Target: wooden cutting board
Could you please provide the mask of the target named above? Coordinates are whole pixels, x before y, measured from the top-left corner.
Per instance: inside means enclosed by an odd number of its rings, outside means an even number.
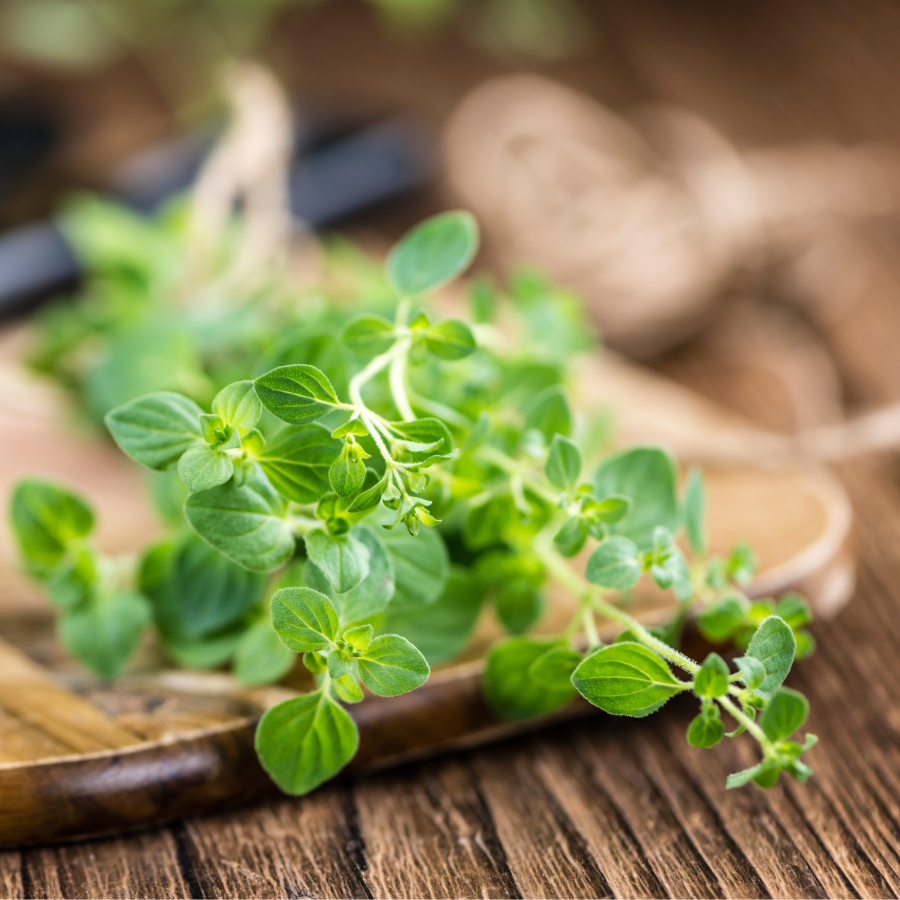
[[[231,805],[277,792],[256,761],[253,746],[255,724],[264,709],[304,688],[302,670],[296,670],[282,687],[244,690],[227,673],[198,673],[158,668],[152,646],[143,648],[132,671],[111,686],[95,680],[62,654],[53,636],[52,618],[32,586],[16,574],[9,533],[0,536],[0,847],[108,833]],[[753,542],[762,566],[750,593],[759,597],[793,588],[805,592],[818,616],[830,616],[850,597],[855,580],[850,542],[851,511],[842,486],[829,472],[792,455],[783,441],[725,413],[690,392],[608,355],[588,362],[579,376],[582,408],[611,405],[622,442],[665,442],[682,461],[703,460],[707,474],[711,549],[720,553],[742,538]],[[65,402],[50,389],[25,377],[0,344],[0,424],[19,437],[3,446],[0,491],[6,497],[13,482],[27,473],[54,477],[84,492],[96,504],[101,522],[100,546],[107,551],[134,550],[160,528],[146,509],[143,476],[113,448],[87,433],[80,435],[58,424]],[[426,686],[397,698],[368,697],[350,710],[361,731],[360,751],[349,769],[359,771],[457,747],[478,744],[564,718],[598,712],[581,701],[546,720],[513,723],[499,721],[484,704],[479,683],[484,650],[500,631],[486,613],[463,660],[436,669]],[[651,589],[637,599],[638,616],[648,624],[666,617],[670,599]],[[546,627],[565,614],[571,599],[560,593],[551,597]]]

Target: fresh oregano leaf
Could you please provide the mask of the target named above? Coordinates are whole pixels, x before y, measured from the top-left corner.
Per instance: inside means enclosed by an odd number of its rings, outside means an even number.
[[[192,493],[205,491],[228,482],[231,478],[234,470],[233,460],[226,453],[204,444],[199,444],[188,449],[182,456],[178,463],[178,473],[187,489]]]
[[[264,406],[277,417],[293,425],[301,425],[316,421],[336,407],[338,402],[334,389],[326,376],[312,365],[300,364],[279,367],[256,379],[255,384],[257,395]]]
[[[345,593],[359,584],[369,573],[369,551],[367,546],[359,541],[351,533],[335,537],[319,527],[305,534],[305,542],[307,553],[311,561],[325,574],[337,594]]]
[[[183,395],[169,392],[157,392],[140,397],[110,411],[105,418],[108,429],[118,445],[129,457],[151,469],[164,470],[174,467],[185,451],[202,440],[200,431],[199,418],[203,411],[196,403]]]
[[[688,473],[684,504],[684,520],[686,533],[691,547],[696,554],[702,555],[706,553],[708,546],[708,542],[706,526],[706,488],[701,470],[697,467],[693,467]]]
[[[783,620],[776,616],[769,616],[760,625],[752,637],[747,650],[747,656],[758,659],[766,669],[766,678],[756,691],[760,696],[771,699],[782,684],[792,665],[796,647],[796,640],[791,629]]]
[[[741,679],[746,688],[754,690],[760,687],[765,680],[767,674],[764,664],[757,659],[749,656],[735,658],[734,662],[741,674]]]
[[[611,714],[644,717],[657,710],[673,696],[690,686],[675,679],[665,661],[652,651],[640,644],[628,642],[622,642],[600,649],[584,660],[573,673],[572,682],[579,693],[594,705]]]
[[[294,552],[295,542],[284,499],[274,492],[266,480],[259,475],[239,488],[231,482],[213,489],[189,495],[184,506],[185,517],[193,529],[215,549],[251,571],[273,571],[283,565]]]
[[[552,647],[539,657],[529,666],[528,674],[531,679],[543,687],[558,690],[568,689],[571,684],[572,675],[582,660],[582,655],[569,647],[560,645]]]
[[[395,589],[389,608],[394,613],[433,604],[440,598],[446,586],[450,572],[449,556],[443,540],[435,529],[425,529],[416,537],[412,537],[404,530],[383,533],[381,537],[391,560],[394,575]]]
[[[371,624],[363,624],[346,630],[342,636],[342,638],[352,649],[362,651],[366,649],[373,639],[374,631]]]
[[[246,630],[238,642],[234,652],[234,675],[241,684],[249,687],[267,685],[278,681],[292,669],[296,660],[294,652],[287,648],[277,635],[269,618],[264,616]]]
[[[560,554],[566,557],[572,557],[576,555],[583,549],[588,537],[588,527],[583,517],[577,515],[569,517],[554,537],[553,541]]]
[[[713,698],[725,695],[728,691],[730,670],[722,657],[715,653],[710,653],[701,667],[700,672],[695,676],[694,691],[699,697],[706,697]]]
[[[710,748],[718,744],[724,736],[724,725],[716,712],[704,710],[690,723],[687,733],[687,741],[690,746],[697,748]]]
[[[572,415],[564,389],[561,385],[551,385],[536,395],[526,407],[526,416],[524,426],[525,431],[533,429],[541,433],[548,444],[557,433],[567,438],[572,432]]]
[[[341,442],[332,438],[327,429],[317,423],[297,426],[286,426],[275,435],[256,456],[256,460],[274,488],[285,498],[301,504],[315,503],[329,488],[328,472],[330,465],[341,448]]]
[[[498,590],[495,603],[497,615],[504,627],[513,634],[520,634],[529,630],[540,617],[544,610],[544,601],[541,592],[525,580],[512,580],[502,585]]]
[[[222,389],[215,397],[212,404],[212,411],[221,417],[225,424],[232,426],[237,429],[240,434],[244,434],[255,428],[260,418],[262,410],[262,406],[252,381],[241,381],[229,385]]]
[[[287,794],[304,795],[337,774],[353,757],[358,747],[359,737],[356,725],[347,713],[321,689],[309,694],[285,701],[269,709],[261,719],[256,733],[255,744],[262,765],[278,786]]]
[[[450,458],[453,454],[452,438],[445,424],[436,418],[424,418],[409,422],[390,422],[386,423],[390,431],[393,445],[401,451],[400,456],[403,461],[416,464],[421,467],[427,467],[440,460]]]
[[[577,485],[583,465],[583,458],[579,445],[558,433],[553,436],[545,467],[545,473],[550,483],[561,490],[571,490]]]
[[[464,323],[458,320],[450,319],[441,322],[426,329],[423,335],[425,345],[432,354],[443,360],[454,361],[464,358],[472,353],[476,348],[476,341],[470,328]]]
[[[327,670],[332,679],[338,679],[351,674],[354,670],[353,660],[344,650],[336,649],[329,652],[327,656]]]
[[[629,589],[637,583],[641,575],[641,566],[638,556],[638,547],[628,538],[613,536],[599,545],[588,560],[585,573],[586,580],[603,587],[618,589]]]
[[[744,598],[728,594],[711,607],[704,610],[695,618],[701,634],[708,640],[714,643],[723,643],[733,636],[742,626],[749,610],[749,604]]]
[[[381,316],[372,314],[363,314],[353,319],[346,325],[341,334],[342,340],[351,351],[362,356],[375,356],[385,352],[391,347],[395,340],[395,327],[393,323]]]
[[[356,703],[361,702],[364,698],[363,692],[352,675],[345,675],[332,681],[332,688],[338,699],[348,703]]]
[[[576,694],[571,684],[554,689],[548,688],[532,679],[528,672],[532,664],[554,646],[558,646],[558,642],[527,637],[512,637],[494,645],[488,655],[484,677],[484,690],[489,703],[503,718],[514,719],[525,718],[549,713],[568,703]]]
[[[387,634],[376,637],[363,651],[357,660],[361,681],[371,692],[380,696],[394,696],[410,691],[424,684],[430,673],[430,667],[421,652],[403,636]]]
[[[432,290],[450,281],[466,269],[473,259],[478,246],[478,228],[474,217],[469,212],[455,211],[431,217],[408,232],[390,251],[385,268],[388,279],[395,290],[404,295],[417,294]]]
[[[333,604],[325,595],[306,587],[285,587],[275,592],[270,601],[272,624],[279,638],[286,647],[296,653],[326,649],[336,640],[339,626],[338,616]]]
[[[776,692],[767,705],[760,719],[760,726],[766,735],[771,741],[776,742],[789,737],[802,727],[808,717],[809,705],[805,697],[798,692],[781,686]]]
[[[361,456],[359,446],[355,444],[345,443],[340,453],[329,468],[329,481],[332,489],[337,496],[342,498],[352,496],[363,486],[366,474],[365,464]]]

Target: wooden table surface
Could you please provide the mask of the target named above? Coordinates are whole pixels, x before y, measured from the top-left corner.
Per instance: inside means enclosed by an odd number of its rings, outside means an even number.
[[[332,784],[304,799],[276,801],[120,838],[0,853],[0,897],[689,897],[891,897],[900,895],[900,475],[896,455],[885,454],[840,467],[856,506],[861,567],[857,595],[835,621],[816,623],[817,655],[797,667],[789,683],[807,693],[813,709],[809,726],[821,742],[808,756],[816,774],[806,785],[786,784],[770,791],[724,789],[726,773],[753,763],[751,742],[730,741],[712,751],[691,750],[683,737],[692,706],[674,703],[650,719],[632,722],[599,717],[509,742]],[[604,3],[597,67],[581,63],[557,73],[614,93],[619,101],[650,96],[687,104],[710,118],[743,145],[807,138],[900,139],[900,5],[890,0],[776,0],[722,3]],[[879,262],[876,281],[861,304],[807,333],[835,364],[847,404],[863,407],[900,396],[900,228],[874,229],[870,240]],[[752,370],[727,372],[708,338],[662,360],[661,369],[771,425],[789,425],[793,419],[784,394]],[[409,72],[421,78],[392,84],[412,105],[427,92],[428,60],[410,50]],[[305,39],[316,72],[315,31]]]

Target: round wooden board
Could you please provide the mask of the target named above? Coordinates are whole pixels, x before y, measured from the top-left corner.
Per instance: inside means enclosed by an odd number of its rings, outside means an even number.
[[[296,671],[289,686],[254,691],[243,689],[227,674],[156,670],[151,647],[131,672],[111,687],[92,680],[59,653],[47,612],[24,582],[5,578],[6,592],[0,596],[0,846],[76,838],[126,829],[235,804],[276,792],[257,762],[253,748],[254,725],[263,710],[303,686]],[[723,551],[742,538],[753,542],[762,566],[751,593],[760,596],[795,588],[807,595],[818,615],[832,615],[849,597],[854,586],[850,507],[842,486],[828,471],[795,460],[747,464],[735,434],[752,434],[764,443],[770,439],[679,388],[606,356],[581,375],[585,406],[608,402],[638,415],[620,415],[621,432],[630,441],[664,439],[684,460],[709,455],[679,446],[679,433],[703,447],[719,447],[717,464],[706,463],[712,550]],[[479,682],[485,648],[500,632],[486,613],[463,661],[436,670],[426,686],[396,699],[370,697],[350,709],[361,731],[360,751],[349,770],[381,766],[451,748],[476,744],[547,724],[547,720],[512,723],[498,721],[483,702]],[[157,527],[147,518],[140,476],[103,445],[86,438],[75,441],[53,424],[57,418],[34,415],[0,476],[3,489],[27,471],[53,475],[97,498],[107,547],[118,548]],[[649,591],[637,597],[636,610],[648,624],[664,618],[672,601],[661,592]],[[565,614],[571,598],[553,595],[547,622]],[[579,701],[552,719],[597,712]],[[656,407],[674,410],[678,423],[651,413]],[[48,452],[47,447],[72,449],[78,452]]]

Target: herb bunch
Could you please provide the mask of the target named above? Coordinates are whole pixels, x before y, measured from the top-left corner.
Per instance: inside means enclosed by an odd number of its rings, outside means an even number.
[[[783,771],[802,781],[812,772],[800,756],[816,739],[791,740],[808,717],[806,698],[782,685],[795,659],[812,651],[807,603],[797,595],[752,603],[743,591],[755,571],[752,549],[740,544],[724,559],[707,552],[703,475],[692,470],[681,495],[675,463],[662,448],[637,447],[606,455],[586,477],[583,446],[595,457],[603,438],[569,406],[565,361],[586,343],[574,300],[530,273],[517,276],[510,289],[514,315],[496,322],[497,291],[486,281],[475,281],[470,294],[474,327],[456,318],[437,319],[421,304],[467,269],[477,249],[477,226],[469,214],[457,211],[430,218],[401,239],[386,260],[387,302],[345,316],[332,352],[317,354],[303,331],[281,352],[283,364],[221,388],[206,409],[184,394],[161,390],[125,403],[105,416],[111,435],[126,454],[151,470],[176,472],[187,494],[169,536],[136,561],[104,558],[89,543],[94,517],[84,500],[41,480],[20,482],[12,499],[12,521],[27,568],[46,588],[59,613],[60,636],[73,654],[102,677],[117,675],[152,622],[167,653],[179,664],[203,668],[231,663],[239,680],[258,685],[283,677],[299,653],[317,688],[269,709],[259,724],[256,742],[262,765],[285,792],[304,794],[341,770],[356,752],[359,732],[344,706],[363,700],[363,690],[390,697],[422,686],[434,665],[462,651],[486,605],[510,634],[490,648],[484,675],[485,695],[500,715],[515,719],[551,713],[580,695],[610,714],[645,717],[679,694],[693,694],[700,706],[686,736],[694,747],[712,747],[725,737],[724,712],[761,747],[759,764],[729,777],[728,786],[775,784]],[[645,627],[626,610],[637,586],[648,579],[675,596],[674,612],[666,627]],[[678,649],[682,628],[691,614],[707,640],[744,647],[732,668],[718,653],[696,662]],[[548,589],[556,583],[575,601],[568,621],[548,635],[544,613]],[[601,641],[602,622],[620,629],[614,643]]]

